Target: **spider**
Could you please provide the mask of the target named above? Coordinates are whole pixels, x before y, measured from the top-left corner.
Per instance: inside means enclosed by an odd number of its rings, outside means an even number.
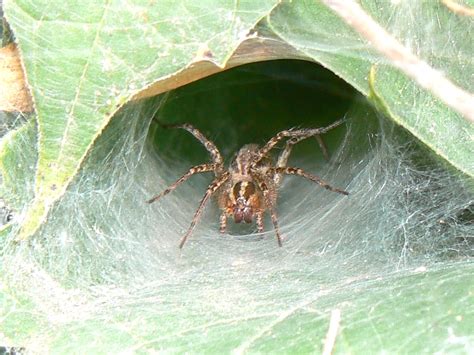
[[[235,155],[228,169],[225,168],[221,154],[213,142],[208,139],[197,129],[189,124],[161,125],[168,128],[178,128],[186,130],[204,145],[211,157],[212,162],[191,167],[187,172],[162,192],[146,202],[153,203],[174,190],[194,174],[213,172],[215,177],[207,189],[195,213],[188,229],[180,241],[179,248],[182,248],[194,229],[200,218],[206,204],[212,195],[217,194],[217,202],[221,211],[220,218],[220,233],[226,233],[228,217],[233,217],[235,223],[252,223],[255,218],[258,233],[264,232],[263,214],[268,210],[273,224],[278,244],[281,248],[282,243],[275,206],[278,195],[278,191],[283,175],[297,175],[316,183],[328,190],[345,195],[350,194],[343,190],[333,187],[317,176],[309,173],[298,167],[288,167],[287,162],[293,146],[303,140],[310,137],[316,137],[321,146],[320,135],[342,124],[345,119],[341,119],[326,127],[319,128],[293,129],[281,131],[261,147],[255,144],[244,145]],[[278,157],[276,165],[273,165],[270,152],[278,143],[287,138],[285,148]],[[324,148],[322,152],[326,155]]]

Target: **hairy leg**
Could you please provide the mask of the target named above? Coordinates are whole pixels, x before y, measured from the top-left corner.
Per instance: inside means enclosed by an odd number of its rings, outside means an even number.
[[[220,233],[222,234],[226,233],[227,225],[227,216],[225,212],[226,211],[222,211],[220,217]]]
[[[179,124],[175,125],[162,125],[163,127],[170,128],[180,128],[185,130],[192,134],[195,138],[199,140],[209,153],[211,157],[213,163],[215,164],[217,173],[222,173],[223,169],[224,171],[223,160],[221,154],[215,144],[206,137],[196,128],[190,124]]]
[[[322,152],[323,156],[326,161],[329,161],[329,154],[325,143],[324,142],[323,137],[322,139],[321,135],[315,135],[315,137],[319,145]]]
[[[262,233],[264,230],[263,213],[263,211],[258,211],[256,214],[256,219],[257,231],[258,233]]]
[[[322,134],[338,126],[343,123],[346,119],[342,119],[337,121],[326,127],[318,128],[313,128],[293,130],[285,130],[280,132],[268,141],[258,152],[258,157],[253,164],[253,167],[255,167],[259,161],[265,157],[273,147],[277,144],[282,140],[286,138],[291,138],[298,142],[304,139]],[[294,145],[295,143],[290,144]]]
[[[317,183],[321,186],[330,191],[339,193],[345,195],[349,195],[349,192],[333,187],[323,180],[317,176],[306,172],[302,169],[293,167],[278,167],[276,168],[271,168],[270,171],[276,174],[281,174],[294,175],[301,176],[307,179]]]
[[[161,193],[148,200],[147,203],[152,203],[176,189],[180,184],[184,182],[190,177],[195,174],[213,171],[215,170],[215,164],[204,164],[196,166],[195,166],[191,168],[182,176]]]
[[[202,199],[197,210],[196,211],[193,217],[191,224],[186,233],[182,238],[180,242],[179,246],[180,250],[184,245],[189,236],[190,236],[204,209],[205,205],[214,192],[223,184],[227,181],[230,175],[227,171],[214,180],[208,187],[205,194]]]
[[[276,167],[286,167],[290,155],[292,151],[293,146],[303,140],[310,137],[308,136],[301,137],[294,137],[287,140],[284,150],[280,154],[277,161]],[[319,145],[325,159],[329,161],[329,157],[328,153],[327,148],[320,134],[316,134],[315,137]],[[282,180],[283,174],[274,174],[274,181],[277,186],[279,186]]]
[[[260,176],[256,174],[251,175],[257,183],[263,195],[266,208],[269,210],[271,218],[274,228],[277,239],[278,244],[281,248],[282,244],[281,236],[278,224],[278,220],[274,205],[275,198],[274,193],[265,181],[265,179]],[[261,227],[263,232],[263,217]]]

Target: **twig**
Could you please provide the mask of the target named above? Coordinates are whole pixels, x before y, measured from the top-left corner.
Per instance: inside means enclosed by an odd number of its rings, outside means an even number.
[[[440,71],[433,68],[427,63],[416,56],[393,37],[381,26],[376,22],[353,0],[321,0],[324,4],[335,12],[356,31],[364,38],[369,41],[372,46],[392,62],[392,64],[414,80],[422,87],[431,92],[447,105],[461,114],[468,120],[474,123],[474,95],[465,91],[453,83]]]
[[[331,355],[333,352],[336,339],[339,330],[341,317],[341,312],[338,308],[331,311],[331,316],[328,330],[326,336],[323,349],[322,355]]]
[[[442,0],[442,3],[450,10],[459,15],[468,16],[474,17],[474,9],[462,5],[452,0]]]

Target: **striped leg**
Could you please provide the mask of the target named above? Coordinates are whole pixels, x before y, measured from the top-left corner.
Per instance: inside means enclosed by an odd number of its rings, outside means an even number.
[[[186,233],[182,238],[179,245],[180,250],[184,245],[186,241],[191,234],[194,229],[197,222],[198,222],[201,215],[204,209],[205,205],[214,192],[216,192],[218,188],[228,180],[230,175],[227,171],[225,173],[215,179],[208,187],[205,194],[202,199],[200,203],[198,208],[195,213],[191,224]]]
[[[220,233],[222,234],[226,233],[227,227],[227,216],[225,212],[226,211],[222,211],[220,217]]]
[[[329,154],[325,143],[324,142],[322,137],[320,136],[322,135],[315,135],[315,137],[319,145],[322,152],[323,156],[326,161],[329,161]]]
[[[294,138],[298,142],[309,137],[319,135],[325,133],[330,130],[338,126],[343,123],[346,119],[341,119],[326,127],[319,128],[292,130],[285,130],[280,132],[272,138],[258,151],[259,157],[253,165],[255,167],[260,160],[264,158],[268,154],[271,149],[282,140],[286,138]],[[295,143],[291,144],[294,145]]]
[[[301,140],[301,139],[296,138],[292,138],[288,140],[287,141],[284,149],[278,157],[276,167],[285,167],[287,164],[287,162],[291,153],[293,146]],[[275,174],[274,177],[274,182],[278,187],[280,183],[283,176],[283,174]]]
[[[217,173],[221,173],[224,169],[223,164],[223,159],[218,149],[213,142],[206,137],[196,128],[190,124],[179,124],[175,125],[161,125],[167,128],[180,128],[185,130],[192,134],[195,138],[199,140],[209,153],[211,157],[213,163],[215,164]]]
[[[264,179],[255,174],[256,175],[251,175],[257,183],[259,187],[263,194],[265,206],[269,210],[271,218],[274,228],[277,240],[279,246],[282,247],[282,243],[281,236],[279,228],[277,215],[274,206],[273,195],[272,197],[273,192],[272,192],[267,184]],[[261,220],[262,223],[260,227],[257,223],[257,229],[262,228],[258,232],[263,231],[263,217]],[[258,219],[258,214],[257,217]]]
[[[269,169],[276,174],[298,175],[317,183],[321,186],[330,191],[339,193],[345,195],[349,195],[349,192],[333,187],[323,180],[317,176],[306,172],[303,169],[291,167],[278,167]]]
[[[147,201],[147,203],[152,203],[176,189],[180,184],[184,182],[190,177],[195,174],[206,172],[214,171],[215,169],[215,164],[203,164],[201,165],[195,166],[189,169],[187,173],[186,173],[182,176],[175,182],[162,192],[154,197]]]
[[[305,136],[303,137],[294,137],[287,140],[286,144],[284,149],[279,156],[277,162],[276,167],[286,167],[291,152],[294,145],[307,138],[310,136]],[[316,134],[315,137],[319,145],[325,159],[329,161],[329,157],[328,153],[327,148],[320,134]],[[284,174],[274,174],[274,181],[277,186],[281,183],[281,180]]]
[[[256,214],[256,219],[257,231],[258,233],[262,233],[264,230],[263,213],[263,211],[258,211]]]

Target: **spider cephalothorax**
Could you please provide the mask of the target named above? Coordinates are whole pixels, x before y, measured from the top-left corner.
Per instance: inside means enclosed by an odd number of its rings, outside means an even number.
[[[218,205],[221,210],[220,223],[220,230],[223,234],[226,230],[228,216],[233,218],[235,223],[251,223],[255,220],[258,232],[264,232],[263,215],[265,211],[269,211],[275,230],[279,246],[282,245],[275,208],[279,184],[283,175],[298,175],[317,183],[328,190],[348,196],[348,192],[331,186],[317,176],[306,172],[299,168],[286,166],[293,145],[309,137],[316,137],[321,144],[320,135],[341,124],[344,120],[339,120],[329,126],[322,128],[291,130],[282,131],[272,138],[262,147],[255,144],[248,144],[241,148],[235,156],[230,165],[229,169],[225,169],[222,157],[217,147],[198,130],[189,124],[177,125],[168,127],[182,128],[194,135],[205,147],[213,158],[211,163],[194,166],[185,174],[160,194],[147,201],[150,204],[173,190],[192,175],[205,172],[214,172],[215,177],[213,181],[208,187],[193,218],[191,224],[179,245],[181,249],[193,230],[203,211],[205,204],[213,194],[217,194]],[[278,143],[284,139],[287,139],[285,148],[279,156],[275,166],[268,152]]]
[[[233,216],[235,223],[239,223],[243,221],[247,223],[252,223],[255,218],[259,232],[263,230],[262,216],[265,209],[265,205],[263,201],[263,194],[257,185],[252,173],[250,165],[257,158],[258,150],[258,146],[254,144],[249,144],[241,148],[234,158],[229,169],[230,177],[228,181],[217,191],[218,195],[218,203],[220,208],[223,212],[221,218],[221,232],[224,233],[226,228],[227,217]],[[259,165],[258,169],[262,170],[263,166]]]

